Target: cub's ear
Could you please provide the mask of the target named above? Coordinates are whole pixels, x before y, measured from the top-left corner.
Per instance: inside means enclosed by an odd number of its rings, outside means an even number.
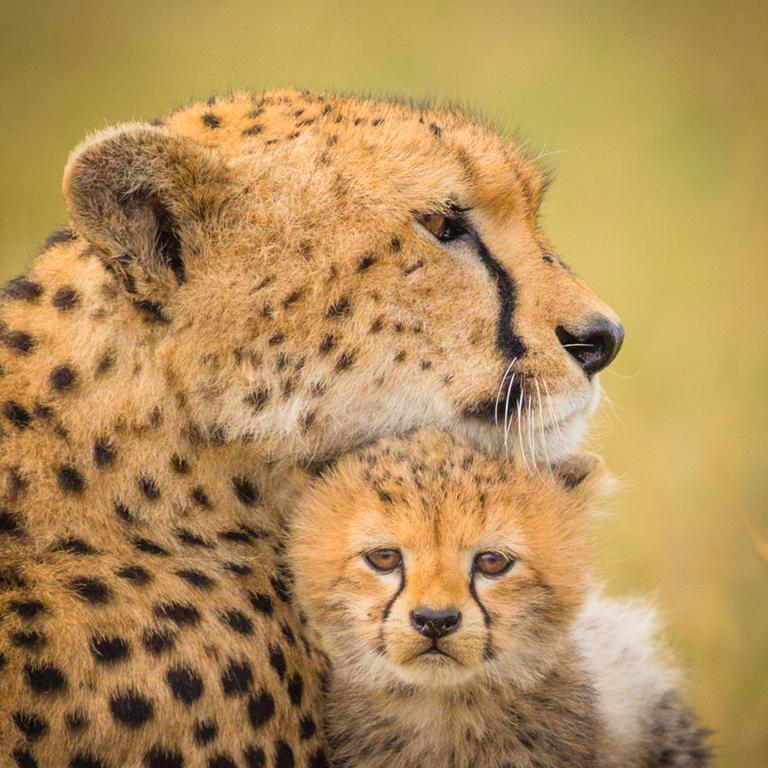
[[[94,136],[74,150],[65,169],[63,187],[66,203],[74,229],[101,251],[105,264],[122,277],[129,291],[135,292],[158,283],[170,286],[184,282],[186,276],[185,257],[198,249],[199,236],[219,217],[226,195],[226,167],[210,151],[189,141],[171,136],[161,129],[144,124],[126,124]]]
[[[560,486],[568,493],[577,493],[591,499],[607,491],[610,483],[610,475],[604,460],[600,456],[590,453],[579,453],[561,460],[552,467],[553,475]]]

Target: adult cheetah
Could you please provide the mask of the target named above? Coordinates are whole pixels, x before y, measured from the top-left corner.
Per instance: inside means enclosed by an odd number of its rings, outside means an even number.
[[[293,466],[324,460],[369,439],[426,424],[468,431],[515,450],[522,436],[536,461],[564,454],[575,444],[598,394],[597,374],[617,353],[623,333],[616,317],[553,253],[536,222],[544,181],[517,146],[461,114],[360,99],[277,91],[194,104],[154,124],[124,125],[95,136],[73,152],[63,179],[71,226],[51,238],[27,275],[6,284],[1,312],[0,489],[0,765],[60,768],[326,766],[319,698],[324,662],[281,574],[282,503],[295,483]]]

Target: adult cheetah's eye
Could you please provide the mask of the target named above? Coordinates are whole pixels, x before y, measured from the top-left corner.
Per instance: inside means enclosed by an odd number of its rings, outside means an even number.
[[[462,216],[458,212],[454,215],[439,213],[431,213],[421,214],[418,218],[419,223],[433,235],[440,242],[450,242],[459,239],[468,233],[468,228]]]
[[[500,552],[489,551],[480,553],[476,556],[474,561],[476,569],[484,575],[491,577],[501,576],[510,570],[516,561],[514,557],[508,555]]]
[[[364,557],[369,566],[376,571],[383,573],[390,573],[402,564],[402,555],[400,551],[396,549],[383,548],[369,551],[365,553]]]

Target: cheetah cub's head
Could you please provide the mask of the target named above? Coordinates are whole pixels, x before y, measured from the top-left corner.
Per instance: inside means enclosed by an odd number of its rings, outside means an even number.
[[[123,286],[126,302],[152,314],[156,357],[196,426],[229,440],[247,439],[278,457],[330,457],[374,438],[426,426],[465,430],[525,451],[527,461],[546,462],[573,450],[599,394],[598,373],[616,356],[624,334],[617,316],[556,256],[537,220],[546,179],[518,145],[459,112],[416,108],[398,103],[293,92],[239,95],[178,110],[157,125],[125,125],[93,137],[73,153],[63,185],[73,226]]]
[[[551,474],[531,475],[487,456],[445,433],[426,431],[409,438],[386,440],[344,458],[309,491],[297,513],[291,555],[299,597],[327,642],[337,673],[375,686],[395,680],[421,686],[455,686],[482,675],[526,687],[551,667],[569,624],[582,599],[587,578],[587,520],[599,489],[607,476],[601,460],[590,454],[575,456],[554,466]]]

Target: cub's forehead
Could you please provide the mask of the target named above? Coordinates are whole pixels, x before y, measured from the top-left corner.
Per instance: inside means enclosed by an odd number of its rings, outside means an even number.
[[[435,109],[407,103],[295,91],[276,91],[259,94],[241,93],[192,104],[157,122],[171,132],[212,148],[228,157],[279,161],[289,157],[295,162],[344,167],[353,161],[361,175],[382,166],[420,176],[422,180],[434,174],[429,180],[437,187],[465,186],[475,199],[467,202],[492,208],[519,207],[521,202],[536,209],[545,183],[543,176],[516,143],[500,136],[490,127],[458,110]]]
[[[441,543],[471,546],[483,538],[518,533],[532,494],[529,480],[522,478],[505,460],[489,458],[460,439],[447,433],[425,431],[410,437],[386,439],[343,459],[337,470],[325,481],[329,492],[335,495],[339,508],[345,509],[352,540],[392,536],[400,546]]]

